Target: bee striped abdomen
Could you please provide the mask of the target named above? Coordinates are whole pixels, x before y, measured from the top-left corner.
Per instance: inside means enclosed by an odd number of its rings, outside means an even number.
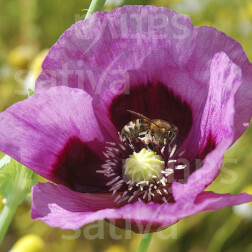
[[[125,124],[124,128],[123,128],[121,133],[122,137],[133,138],[138,137],[139,133],[143,132],[144,131],[148,128],[149,124],[149,122],[144,119],[137,119],[132,121],[130,121],[126,126]]]

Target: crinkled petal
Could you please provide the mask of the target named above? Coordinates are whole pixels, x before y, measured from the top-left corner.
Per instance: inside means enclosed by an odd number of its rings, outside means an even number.
[[[93,191],[98,190],[99,186],[103,186],[107,183],[102,176],[96,173],[103,161],[102,152],[104,148],[105,141],[110,139],[96,119],[92,105],[92,97],[84,91],[80,89],[73,89],[66,87],[55,87],[46,92],[31,97],[26,100],[13,105],[4,112],[0,114],[0,150],[4,152],[42,176],[54,182],[63,184],[79,191]]]
[[[216,194],[212,192],[204,192],[197,196],[195,202],[183,202],[163,204],[137,202],[132,204],[128,204],[120,208],[113,208],[113,198],[106,194],[97,194],[79,193],[72,191],[64,186],[47,183],[44,184],[40,183],[33,186],[32,195],[33,193],[32,219],[41,220],[54,227],[59,227],[65,229],[76,229],[93,221],[107,219],[119,225],[120,221],[130,228],[139,233],[144,233],[152,231],[159,231],[175,223],[179,220],[188,216],[204,211],[208,211],[220,209],[224,207],[238,204],[242,204],[247,202],[252,201],[252,196],[245,193],[235,196],[228,194]],[[129,223],[133,223],[131,227]],[[128,222],[127,224],[124,221]]]
[[[202,26],[195,29],[193,36],[194,38],[194,47],[192,53],[188,62],[188,68],[191,73],[195,76],[199,76],[199,80],[203,81],[207,78],[211,78],[211,72],[207,74],[209,66],[212,64],[212,59],[216,53],[221,52],[225,52],[233,63],[240,67],[242,76],[242,82],[240,86],[235,95],[235,100],[234,107],[235,105],[234,132],[234,138],[233,142],[237,140],[249,125],[251,118],[252,114],[250,109],[252,105],[252,92],[247,90],[251,90],[252,80],[252,65],[249,61],[244,51],[239,43],[231,38],[227,36],[223,33],[212,27]],[[205,73],[198,75],[199,72]]]
[[[103,211],[105,209],[114,207],[114,197],[111,197],[111,194],[99,193],[84,193],[76,192],[62,185],[57,185],[50,183],[38,183],[32,187],[32,197],[33,199],[31,215],[33,219],[40,219],[50,225],[54,227],[60,227],[64,229],[77,229],[83,225],[83,221],[85,218],[87,223],[94,221],[99,218],[99,211]],[[95,214],[89,217],[88,214]],[[82,218],[82,223],[79,222]]]
[[[106,100],[106,104],[112,103],[112,99],[123,93],[132,95],[131,88],[142,86],[142,89],[148,88],[148,84],[160,83],[168,89],[169,93],[190,106],[193,120],[197,118],[208,95],[208,86],[210,75],[209,67],[215,54],[219,52],[225,52],[231,60],[242,69],[242,83],[235,97],[235,132],[234,141],[241,135],[248,125],[251,118],[252,92],[247,91],[251,90],[252,74],[252,66],[249,62],[240,44],[214,28],[205,26],[197,28],[193,27],[189,18],[163,7],[159,8],[154,6],[125,6],[110,12],[95,13],[87,19],[75,24],[65,32],[52,48],[43,64],[43,70],[36,84],[36,91],[40,92],[54,85],[65,85],[82,88],[92,95],[101,95],[106,91],[106,97],[100,97]],[[117,126],[102,117],[104,124],[112,134],[116,134]],[[143,109],[143,105],[134,107],[150,117],[155,113],[147,107]],[[163,117],[170,119],[169,112],[176,113],[176,110],[169,110],[169,103],[165,103],[166,106],[158,110],[167,113]],[[129,117],[124,111],[122,121]],[[104,113],[103,102],[99,109]],[[188,129],[182,127],[186,136]],[[179,124],[181,119],[179,117],[175,122]],[[110,113],[105,110],[106,115]]]
[[[210,184],[218,174],[225,151],[229,148],[233,141],[234,137],[235,95],[241,84],[241,69],[230,60],[225,53],[218,53],[213,58],[210,69],[211,74],[208,95],[204,108],[202,110],[201,115],[195,122],[194,129],[185,146],[185,154],[188,158],[194,154],[196,149],[197,156],[195,158],[203,162],[203,166],[191,175],[190,176],[186,184],[174,183],[173,186],[173,193],[175,200],[188,199],[192,200]],[[204,157],[209,151],[211,153]]]

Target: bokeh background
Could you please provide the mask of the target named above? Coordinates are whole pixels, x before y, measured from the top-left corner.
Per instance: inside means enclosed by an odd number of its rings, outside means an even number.
[[[12,104],[28,97],[27,88],[34,80],[38,74],[41,62],[47,51],[67,28],[84,16],[91,0],[64,1],[60,0],[0,0],[0,111],[4,110]],[[242,210],[230,207],[217,211],[198,214],[180,221],[159,234],[154,234],[148,251],[163,252],[169,251],[178,252],[215,252],[219,251],[232,252],[240,251],[247,252],[252,251],[252,205],[247,205]],[[1,252],[9,251],[16,241],[27,235],[34,234],[41,240],[33,239],[32,251],[68,252],[72,251],[101,252],[99,251],[113,252],[136,251],[142,235],[126,232],[117,228],[115,232],[119,238],[115,240],[111,238],[111,226],[105,222],[103,224],[104,239],[94,239],[98,229],[90,225],[75,233],[71,231],[63,231],[57,228],[52,228],[41,222],[31,220],[30,215],[30,196],[19,207],[3,243],[0,249]],[[252,62],[252,0],[246,0],[161,0],[139,0],[111,1],[105,8],[109,10],[120,4],[152,4],[158,6],[165,6],[190,16],[194,25],[199,26],[204,24],[213,26],[240,42],[248,57]],[[252,192],[252,131],[251,126],[241,138],[226,154],[225,158],[226,162],[224,168],[216,180],[208,189],[216,192],[237,194],[242,191]],[[84,237],[83,232],[89,232],[94,235],[91,240]],[[0,202],[0,211],[3,206]],[[4,155],[0,153],[0,157]]]

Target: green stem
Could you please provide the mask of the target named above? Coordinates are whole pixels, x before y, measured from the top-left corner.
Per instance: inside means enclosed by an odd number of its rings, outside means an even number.
[[[7,231],[13,217],[16,211],[17,206],[12,206],[12,207],[7,204],[6,204],[3,209],[0,215],[0,244],[1,244],[4,237]]]
[[[91,4],[90,5],[87,13],[85,19],[92,15],[94,12],[99,11],[102,9],[106,1],[107,0],[92,0]]]
[[[147,233],[143,235],[141,242],[137,251],[138,252],[146,252],[149,246],[153,233]]]

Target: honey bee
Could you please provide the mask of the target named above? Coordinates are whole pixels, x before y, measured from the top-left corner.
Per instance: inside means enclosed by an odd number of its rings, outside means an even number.
[[[168,144],[171,145],[173,144],[178,135],[178,129],[175,125],[171,125],[169,122],[162,120],[158,119],[154,119],[152,120],[149,118],[139,113],[130,110],[126,110],[129,112],[139,117],[140,118],[129,122],[128,124],[124,126],[121,132],[122,139],[123,138],[133,139],[140,138],[142,134],[143,135],[145,136],[149,134],[151,137],[153,139],[160,145]],[[149,141],[145,139],[145,143],[149,145]]]

